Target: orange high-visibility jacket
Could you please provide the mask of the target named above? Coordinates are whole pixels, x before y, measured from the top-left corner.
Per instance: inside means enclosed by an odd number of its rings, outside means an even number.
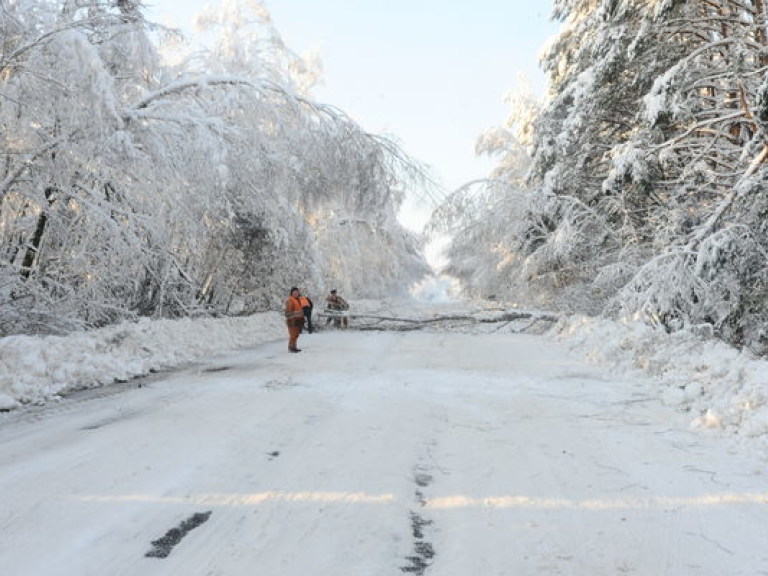
[[[285,301],[285,316],[288,324],[294,324],[303,323],[304,319],[304,316],[301,304],[298,298],[291,296]]]
[[[309,299],[310,298],[308,298],[304,296],[300,296],[299,299],[300,304],[303,308],[306,307],[311,307],[312,305]]]

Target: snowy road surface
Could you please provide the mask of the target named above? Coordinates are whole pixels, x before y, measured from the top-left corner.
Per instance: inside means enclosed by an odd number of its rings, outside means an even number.
[[[763,464],[729,449],[726,441],[687,430],[688,419],[660,405],[637,383],[615,380],[609,372],[574,359],[547,338],[507,334],[329,332],[301,337],[302,354],[288,355],[284,341],[234,353],[115,394],[72,400],[38,411],[19,411],[0,420],[0,573],[9,576],[167,575],[356,576],[419,574],[440,576],[599,575],[768,575],[768,489]]]

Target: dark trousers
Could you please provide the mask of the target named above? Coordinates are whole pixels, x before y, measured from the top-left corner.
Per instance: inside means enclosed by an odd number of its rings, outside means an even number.
[[[314,330],[311,318],[312,312],[312,307],[303,307],[303,311],[306,322],[307,331],[311,334]]]

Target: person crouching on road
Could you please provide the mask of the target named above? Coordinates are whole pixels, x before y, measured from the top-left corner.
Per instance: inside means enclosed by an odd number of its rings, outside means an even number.
[[[290,291],[290,295],[286,301],[284,307],[287,327],[289,334],[289,339],[288,348],[290,352],[301,352],[296,345],[304,323],[304,316],[301,304],[299,300],[299,292],[298,288],[294,287]]]
[[[339,295],[336,289],[332,289],[326,299],[326,310],[330,312],[326,324],[327,326],[333,319],[334,326],[338,328],[342,326],[345,328],[348,326],[348,319],[345,313],[349,309],[349,305],[344,298]]]

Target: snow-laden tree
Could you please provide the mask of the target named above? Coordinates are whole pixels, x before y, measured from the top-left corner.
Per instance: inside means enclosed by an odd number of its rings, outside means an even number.
[[[641,246],[648,237],[643,218],[647,203],[653,202],[645,182],[636,182],[634,188],[617,193],[605,186],[606,179],[615,166],[612,161],[616,149],[622,149],[629,158],[635,148],[628,144],[634,137],[643,97],[651,88],[655,78],[665,69],[665,61],[676,48],[666,46],[662,38],[660,47],[650,42],[647,36],[654,29],[648,25],[647,15],[653,2],[646,0],[564,0],[555,3],[555,15],[563,20],[561,32],[544,55],[542,63],[550,78],[550,98],[536,122],[529,185],[548,194],[563,194],[575,197],[605,216],[621,239],[621,246]],[[654,175],[652,170],[646,167],[646,180]],[[621,250],[621,258],[627,258],[626,250]]]
[[[368,134],[345,131],[338,134],[336,158],[325,159],[324,167],[344,168],[342,172],[332,172],[323,179],[334,193],[322,202],[313,201],[307,205],[307,216],[312,221],[321,255],[322,274],[328,286],[335,286],[346,293],[371,298],[393,296],[404,292],[415,282],[428,273],[421,240],[400,225],[397,219],[397,212],[403,200],[403,189],[409,185],[418,186],[423,190],[431,186],[418,167],[404,158],[393,142]]]
[[[3,318],[12,325],[17,321],[33,329],[36,325],[89,322],[98,323],[114,318],[113,309],[121,307],[134,274],[110,263],[110,254],[118,261],[136,238],[135,217],[125,200],[123,184],[133,178],[122,160],[129,137],[123,130],[122,99],[130,94],[127,86],[147,83],[154,57],[141,32],[144,22],[134,3],[29,2],[2,2],[3,19],[13,25],[1,30],[3,51],[0,60],[0,115],[3,170],[0,180],[0,230],[3,293],[10,305]],[[132,65],[122,59],[130,53]]]
[[[492,277],[505,298],[533,292],[543,301],[589,311],[600,309],[621,314],[639,314],[669,329],[704,324],[731,342],[764,350],[768,302],[765,164],[768,153],[766,129],[768,95],[765,3],[761,0],[558,0],[553,5],[563,27],[544,55],[543,64],[550,77],[550,96],[533,124],[530,171],[524,185],[508,189],[520,199],[512,202],[509,191],[489,189],[479,204],[486,213],[466,221],[457,231],[452,267],[466,281],[474,264],[491,264],[486,247],[509,253],[510,267],[496,266]],[[496,172],[506,172],[503,161]],[[482,253],[473,257],[473,245]]]
[[[229,188],[239,192],[240,221],[276,222],[271,235],[273,257],[264,259],[270,268],[285,279],[285,286],[300,283],[315,294],[334,285],[360,297],[378,297],[404,290],[427,271],[417,239],[396,221],[396,212],[403,199],[400,190],[410,185],[423,185],[419,169],[389,141],[364,132],[339,110],[307,100],[306,92],[317,77],[316,67],[288,50],[259,2],[226,4],[229,18],[222,19],[220,12],[206,12],[199,21],[208,32],[219,31],[218,40],[196,65],[225,74],[237,74],[252,68],[279,118],[264,111],[254,113],[255,103],[237,114],[238,141],[230,155],[240,159],[231,163]],[[286,216],[294,217],[298,213],[302,219],[285,223]]]
[[[473,296],[510,299],[540,306],[575,309],[574,299],[584,306],[587,299],[582,293],[599,257],[596,251],[611,245],[610,230],[604,219],[577,197],[540,191],[532,192],[525,184],[531,161],[529,153],[535,136],[534,125],[540,107],[524,84],[506,98],[510,111],[504,127],[489,130],[478,139],[476,152],[498,158],[499,165],[489,179],[470,183],[449,196],[433,216],[431,230],[451,235],[451,243],[447,253],[448,263],[444,272],[461,280],[465,292]]]
[[[493,185],[482,185],[477,197],[459,211],[449,207],[445,213],[461,215],[453,231],[450,271],[479,293],[572,309],[596,310],[617,286],[616,273],[624,268],[618,264],[632,254],[629,244],[638,236],[629,209],[617,209],[616,202],[606,197],[601,184],[611,169],[610,149],[630,138],[642,94],[652,86],[653,78],[627,65],[647,2],[577,0],[555,2],[555,16],[564,21],[561,31],[548,48],[542,62],[550,77],[550,98],[541,110],[530,96],[511,99],[511,112],[505,127],[486,132],[478,141],[478,152],[495,154],[500,160],[492,175]],[[475,260],[482,263],[484,273],[473,274]],[[462,192],[448,200],[463,206]]]
[[[642,311],[670,329],[692,324],[707,324],[731,342],[763,347],[765,336],[763,325],[768,318],[768,279],[766,275],[768,240],[764,217],[768,212],[765,190],[765,162],[768,152],[764,119],[768,49],[766,42],[766,10],[762,0],[741,2],[725,0],[710,2],[661,2],[648,18],[650,34],[646,41],[659,60],[664,56],[665,67],[643,99],[637,128],[626,148],[613,150],[613,170],[603,187],[621,193],[640,187],[652,198],[642,218],[649,236],[650,255],[615,301],[616,307],[627,312]]]
[[[173,316],[200,313],[237,313],[263,309],[280,301],[291,284],[320,291],[330,283],[365,288],[367,296],[415,281],[424,269],[415,238],[405,233],[393,217],[408,179],[407,166],[393,144],[365,133],[340,111],[312,102],[307,95],[315,69],[284,47],[260,2],[232,3],[224,12],[208,14],[213,48],[169,66],[160,62],[138,2],[30,2],[2,2],[0,40],[0,161],[0,293],[3,297],[1,332],[62,329],[98,325],[138,315]],[[349,237],[377,254],[376,262],[365,262],[358,246],[331,242],[334,255],[324,255],[328,224],[342,210],[366,223]]]

